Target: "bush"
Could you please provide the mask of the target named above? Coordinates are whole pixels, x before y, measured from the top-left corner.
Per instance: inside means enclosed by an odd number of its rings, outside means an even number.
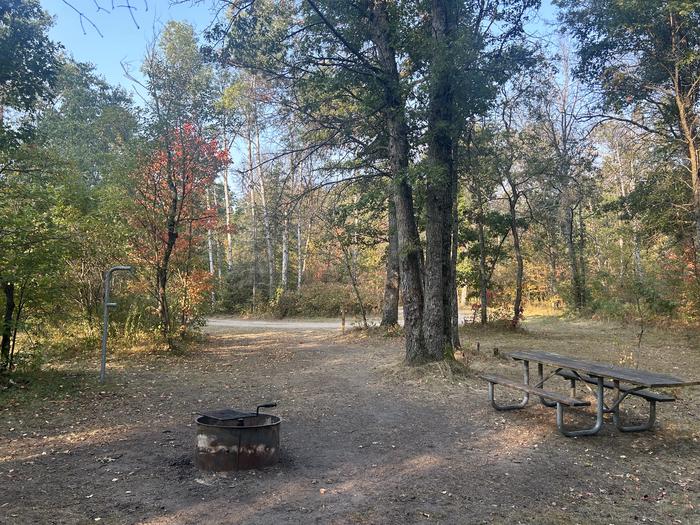
[[[360,313],[360,307],[351,285],[340,283],[326,283],[320,282],[302,286],[298,291],[285,291],[279,290],[275,298],[270,303],[269,312],[280,318],[291,316],[318,317],[338,317],[342,311],[349,315],[356,315]],[[377,311],[380,306],[378,299],[371,291],[364,290],[362,292],[365,309],[369,312]]]

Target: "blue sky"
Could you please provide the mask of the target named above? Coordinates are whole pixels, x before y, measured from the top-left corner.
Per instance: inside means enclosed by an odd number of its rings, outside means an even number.
[[[78,60],[95,64],[97,71],[113,84],[120,84],[131,91],[133,83],[124,76],[121,63],[125,63],[136,77],[140,78],[139,68],[146,50],[164,24],[172,19],[190,22],[198,31],[205,29],[212,20],[211,6],[217,4],[216,0],[206,0],[195,5],[189,3],[171,6],[169,0],[129,0],[135,8],[134,17],[139,27],[135,25],[125,8],[111,8],[112,4],[124,4],[126,0],[66,0],[85,14],[97,26],[103,37],[86,21],[82,21],[86,35],[82,32],[80,16],[62,0],[41,0],[43,7],[56,19],[50,33],[52,39],[62,43],[68,52]],[[539,16],[550,21],[554,18],[550,0],[543,0]],[[552,30],[541,21],[534,24],[532,29],[541,34],[549,34]],[[98,11],[95,2],[108,11]]]
[[[169,0],[130,0],[135,9],[134,16],[139,27],[134,22],[125,8],[112,8],[112,0],[96,0],[107,12],[97,10],[94,0],[67,0],[70,4],[84,13],[98,28],[103,37],[87,21],[83,21],[85,33],[81,27],[81,19],[78,13],[61,0],[41,0],[41,4],[54,18],[54,26],[50,32],[51,38],[63,44],[67,51],[80,61],[94,63],[98,71],[112,84],[119,84],[131,90],[131,83],[124,75],[121,63],[127,64],[136,77],[140,77],[139,68],[146,50],[165,23],[172,19],[188,21],[199,31],[205,29],[213,17],[206,5],[181,5],[171,6]],[[124,0],[115,1],[114,4],[125,4]]]

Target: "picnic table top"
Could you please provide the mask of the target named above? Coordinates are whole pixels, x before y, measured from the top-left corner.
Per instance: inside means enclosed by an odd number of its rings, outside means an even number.
[[[571,369],[594,376],[609,378],[647,387],[669,387],[699,385],[700,380],[689,381],[670,375],[629,368],[564,356],[555,353],[536,351],[517,351],[509,354],[512,359],[535,362],[557,367]]]

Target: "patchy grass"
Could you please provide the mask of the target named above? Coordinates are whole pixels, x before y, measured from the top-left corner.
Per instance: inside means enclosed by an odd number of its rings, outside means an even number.
[[[495,327],[467,327],[461,331],[463,347],[473,352],[479,342],[480,354],[493,356],[493,350],[498,348],[500,354],[525,348],[576,355],[627,366],[671,372],[680,370],[699,371],[700,343],[697,331],[685,328],[650,327],[646,329],[640,345],[638,345],[638,328],[633,325],[584,319],[570,320],[557,317],[542,316],[528,318],[517,331]],[[670,353],[675,357],[671,361],[665,357]]]
[[[384,338],[396,338],[403,337],[404,333],[402,327],[397,325],[389,327],[381,326],[377,324],[370,324],[367,329],[359,324],[355,323],[350,328],[346,328],[346,333],[349,340],[355,339]]]
[[[40,405],[49,401],[66,400],[89,391],[96,390],[96,374],[83,371],[63,370],[52,368],[40,370],[0,375],[0,406],[22,406],[27,408],[36,405]]]

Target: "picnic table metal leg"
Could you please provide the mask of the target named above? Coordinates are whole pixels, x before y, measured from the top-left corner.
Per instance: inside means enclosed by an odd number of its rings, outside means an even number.
[[[510,405],[500,405],[496,403],[494,393],[494,383],[490,382],[488,384],[488,397],[494,409],[501,411],[520,409],[526,406],[529,400],[529,393],[525,392],[522,400],[518,403]],[[524,384],[529,385],[529,361],[523,361],[524,369]]]
[[[654,426],[656,415],[656,400],[649,400],[649,415],[647,421],[638,425],[623,425],[620,413],[620,405],[621,401],[619,380],[614,380],[613,382],[615,390],[615,402],[612,409],[613,421],[618,430],[622,432],[636,432],[649,430]]]
[[[538,382],[537,384],[541,387],[545,381],[543,371],[543,364],[538,362]],[[545,406],[550,408],[554,407],[558,404],[553,401],[547,401],[544,397],[540,396],[540,402]]]
[[[557,425],[560,432],[565,436],[570,437],[594,435],[602,428],[603,422],[604,396],[604,386],[602,377],[597,377],[597,387],[596,395],[597,399],[596,408],[596,422],[593,427],[588,429],[572,430],[566,430],[564,423],[564,410],[565,406],[561,403],[557,403]]]

